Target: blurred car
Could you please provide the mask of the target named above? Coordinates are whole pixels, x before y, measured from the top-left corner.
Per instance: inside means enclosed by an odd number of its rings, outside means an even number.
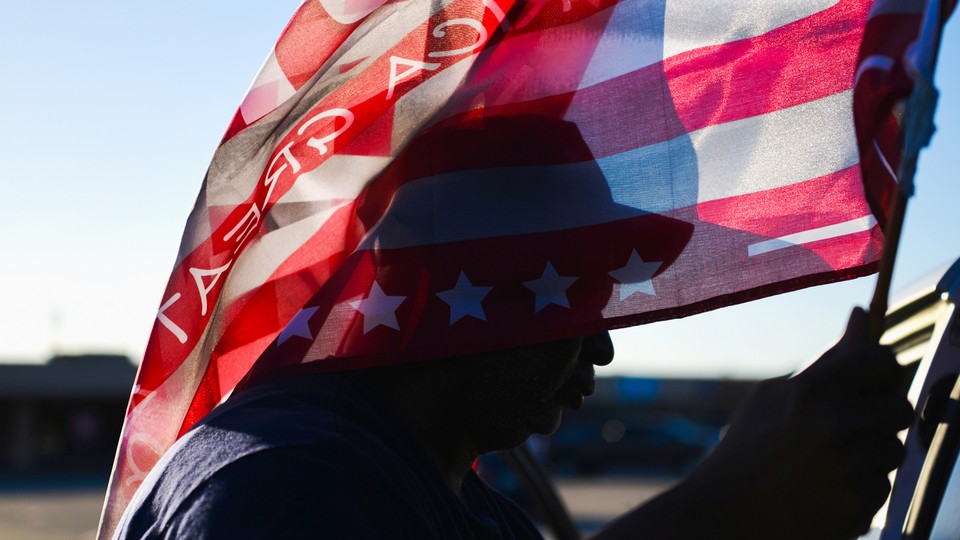
[[[626,406],[614,407],[598,407],[571,414],[550,439],[550,456],[553,472],[561,474],[585,475],[630,473],[679,476],[688,472],[718,441],[723,424],[712,425],[696,422],[682,414],[644,410],[629,411]]]
[[[881,342],[893,348],[900,363],[907,368],[909,376],[904,390],[918,412],[913,425],[903,434],[907,452],[904,462],[894,474],[891,496],[875,518],[872,530],[862,538],[887,540],[960,539],[960,467],[955,466],[960,446],[960,386],[957,381],[960,370],[960,321],[956,308],[960,292],[960,259],[951,265],[941,268],[915,283],[896,298],[887,314],[884,334]]]

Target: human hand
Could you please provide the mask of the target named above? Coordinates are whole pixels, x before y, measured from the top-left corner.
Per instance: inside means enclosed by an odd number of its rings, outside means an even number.
[[[867,336],[867,314],[857,307],[852,314],[843,338],[807,369],[794,377],[773,379],[761,383],[735,417],[717,450],[696,470],[689,481],[729,502],[723,506],[726,515],[721,519],[740,531],[730,537],[745,538],[810,539],[851,538],[867,532],[871,519],[889,494],[888,473],[900,464],[904,450],[896,434],[910,425],[914,413],[908,401],[897,392],[904,373],[890,350],[870,342]]]

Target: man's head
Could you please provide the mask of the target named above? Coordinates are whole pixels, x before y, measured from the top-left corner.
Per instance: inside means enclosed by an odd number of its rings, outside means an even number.
[[[405,408],[419,409],[412,423],[444,425],[451,436],[462,437],[479,453],[510,448],[522,444],[532,433],[547,434],[557,429],[563,409],[580,408],[585,397],[594,391],[594,365],[607,365],[613,359],[613,348],[608,333],[603,333],[392,368],[378,373],[376,377],[378,386],[387,386],[392,399]]]
[[[458,358],[454,367],[464,379],[460,385],[468,392],[460,401],[480,452],[509,448],[522,443],[533,433],[549,434],[558,427],[563,409],[575,409],[581,407],[584,397],[594,393],[594,365],[607,365],[613,359],[613,349],[608,333],[597,334]]]

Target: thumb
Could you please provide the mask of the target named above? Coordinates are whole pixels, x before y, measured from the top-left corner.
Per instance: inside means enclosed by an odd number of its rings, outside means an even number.
[[[868,315],[861,307],[855,307],[850,314],[845,332],[834,345],[815,361],[797,375],[809,380],[823,382],[854,375],[861,369],[860,355],[852,355],[851,352],[856,350],[867,341],[868,331]]]
[[[868,338],[868,323],[869,317],[866,311],[862,308],[858,306],[853,309],[850,315],[845,332],[841,340],[843,342],[865,342]]]

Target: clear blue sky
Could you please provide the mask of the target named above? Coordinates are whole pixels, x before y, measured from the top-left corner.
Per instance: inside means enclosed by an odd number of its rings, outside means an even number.
[[[259,65],[299,2],[292,0],[241,3],[218,0],[133,3],[116,1],[62,2],[8,2],[0,19],[0,103],[4,104],[0,135],[0,204],[0,361],[36,362],[46,359],[54,349],[66,352],[110,351],[140,356],[180,241],[180,234],[213,151]],[[820,287],[684,319],[616,332],[618,358],[606,372],[669,375],[763,376],[787,372],[824,349],[840,332],[851,306],[869,302],[873,277]],[[960,203],[960,86],[960,29],[955,19],[946,31],[938,81],[943,94],[937,118],[940,129],[931,148],[921,158],[917,196],[911,202],[894,287],[901,287],[934,267],[960,257],[956,204]]]

